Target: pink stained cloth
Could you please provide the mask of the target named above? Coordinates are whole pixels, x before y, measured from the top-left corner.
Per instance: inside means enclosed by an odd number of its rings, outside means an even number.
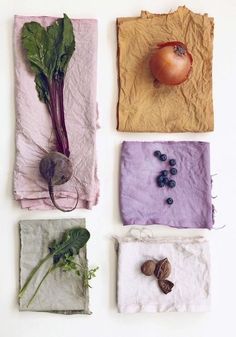
[[[65,79],[64,96],[65,117],[71,153],[70,158],[73,164],[74,176],[70,181],[63,185],[55,187],[56,200],[63,208],[70,208],[76,203],[76,188],[79,194],[79,202],[77,208],[90,208],[97,203],[99,192],[95,146],[95,140],[97,127],[96,80],[97,52],[97,21],[93,19],[72,19],[76,45],[75,51],[69,63]],[[14,173],[14,198],[20,202],[22,208],[35,209],[48,209],[53,208],[47,189],[47,185],[39,173],[39,163],[44,154],[54,149],[54,136],[50,117],[44,104],[39,101],[35,87],[34,76],[28,66],[23,54],[20,37],[22,27],[25,22],[36,21],[45,26],[52,24],[56,18],[48,17],[15,16],[14,34],[15,66],[16,121],[16,159]]]

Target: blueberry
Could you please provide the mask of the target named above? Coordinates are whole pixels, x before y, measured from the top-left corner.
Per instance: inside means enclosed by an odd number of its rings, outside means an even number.
[[[153,151],[155,152],[153,153],[155,157],[159,158],[161,155],[161,153],[158,149],[157,151]]]
[[[165,185],[168,185],[169,181],[170,180],[166,177],[163,177],[163,180],[162,180]]]
[[[170,188],[174,188],[176,186],[176,182],[173,180],[169,180],[168,185]]]
[[[158,187],[162,188],[162,187],[166,186],[165,185],[163,181],[158,181],[157,185],[158,183]]]
[[[174,202],[172,198],[167,198],[166,200],[167,204],[169,204],[170,205],[174,203],[172,202]]]
[[[161,170],[161,175],[163,176],[167,176],[168,175],[168,171],[167,170],[163,170],[162,172]]]
[[[170,167],[171,166],[175,166],[176,164],[176,160],[174,159],[170,159],[169,162]]]
[[[166,154],[161,154],[159,158],[161,161],[166,161],[167,159],[167,158]]]
[[[165,177],[161,175],[156,178],[156,182],[159,188],[160,187],[164,187],[165,186],[165,182],[164,181]]]
[[[172,175],[176,175],[178,173],[177,169],[173,167],[173,168],[170,169],[171,176]]]
[[[160,175],[156,178],[157,184],[159,182],[163,182],[164,176]]]

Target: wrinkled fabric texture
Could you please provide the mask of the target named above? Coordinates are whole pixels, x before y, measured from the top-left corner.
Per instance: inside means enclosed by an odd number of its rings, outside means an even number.
[[[122,145],[121,153],[120,174],[120,210],[122,219],[124,225],[146,225],[157,224],[166,225],[179,228],[212,228],[213,222],[213,211],[211,195],[210,154],[209,143],[203,142],[187,141],[173,142],[175,141],[157,142],[128,142],[124,141]],[[160,174],[162,170],[169,170],[171,168],[169,164],[169,159],[175,159],[178,174],[173,176],[169,175],[169,179],[173,179],[176,183],[175,189],[165,186],[161,188],[157,185],[156,179]],[[156,149],[167,155],[167,160],[163,162],[153,155]],[[174,202],[171,206],[166,203],[167,198],[172,198]]]
[[[202,238],[175,238],[168,237],[144,240],[141,240],[128,238],[124,239],[118,239],[118,260],[117,299],[119,312],[124,313],[151,312],[164,312],[177,311],[182,312],[186,311],[191,312],[204,312],[210,310],[210,262],[208,242]],[[141,265],[150,258],[158,261],[167,257],[171,264],[171,273],[168,279],[175,284],[170,293],[164,294],[160,289],[155,276],[146,276],[140,271]]]
[[[118,53],[118,72],[119,100],[117,110],[118,130],[132,132],[205,132],[214,130],[212,92],[212,61],[214,20],[206,15],[196,14],[184,7],[179,7],[175,12],[166,14],[153,14],[143,11],[139,17],[117,19]],[[193,65],[191,74],[188,80],[181,85],[173,86],[160,85],[156,88],[153,84],[154,79],[149,68],[149,62],[152,52],[157,44],[169,41],[180,41],[185,43],[193,58]]]
[[[97,36],[97,20],[72,20],[75,35],[76,49],[69,63],[67,73],[65,78],[64,97],[65,116],[71,154],[70,159],[72,163],[74,172],[73,177],[70,181],[63,185],[54,188],[58,204],[65,208],[70,208],[75,204],[77,196],[76,189],[79,195],[79,200],[77,208],[90,208],[97,203],[99,191],[97,175],[97,167],[95,151],[95,140],[97,125],[96,82]],[[21,204],[22,208],[35,209],[48,209],[53,208],[47,189],[47,185],[39,173],[39,163],[43,156],[55,148],[55,138],[53,133],[51,120],[45,104],[40,102],[35,88],[34,77],[23,55],[20,37],[22,27],[25,22],[36,21],[45,26],[52,24],[56,18],[46,17],[16,16],[14,30],[15,66],[16,122],[16,160],[14,174],[14,196]]]
[[[21,311],[42,311],[66,314],[74,314],[78,313],[85,314],[90,314],[89,307],[89,296],[88,289],[83,288],[82,280],[73,272],[64,272],[59,269],[55,270],[46,278],[32,303],[27,307],[29,301],[42,278],[52,263],[52,258],[45,262],[38,271],[29,285],[25,293],[19,302]],[[65,230],[77,227],[85,227],[85,219],[65,219],[63,220],[32,220],[20,221],[20,241],[21,245],[20,258],[20,288],[23,286],[28,276],[41,259],[45,257],[48,253],[48,247],[51,242],[61,238]],[[87,266],[86,245],[80,251],[77,262]]]

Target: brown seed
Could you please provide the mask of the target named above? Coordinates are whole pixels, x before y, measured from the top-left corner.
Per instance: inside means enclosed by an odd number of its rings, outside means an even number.
[[[164,280],[158,279],[158,283],[160,288],[164,294],[167,294],[172,291],[173,286],[174,288],[174,283],[172,283],[172,282],[168,280]]]
[[[150,276],[153,275],[156,268],[156,262],[152,260],[148,260],[146,261],[142,264],[141,269],[142,273],[146,275],[146,276]]]
[[[154,273],[157,278],[157,279],[162,280],[166,279],[170,275],[171,271],[171,265],[168,259],[166,258],[162,260],[161,259],[158,263],[157,261],[155,272]]]

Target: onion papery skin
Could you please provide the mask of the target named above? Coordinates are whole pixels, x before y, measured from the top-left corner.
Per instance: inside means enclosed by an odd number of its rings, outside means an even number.
[[[186,45],[179,41],[170,41],[172,42],[161,43],[156,46],[151,56],[149,63],[150,69],[153,76],[158,83],[168,85],[178,85],[184,82],[188,79],[192,69],[192,65],[193,61],[192,55],[188,51]]]

